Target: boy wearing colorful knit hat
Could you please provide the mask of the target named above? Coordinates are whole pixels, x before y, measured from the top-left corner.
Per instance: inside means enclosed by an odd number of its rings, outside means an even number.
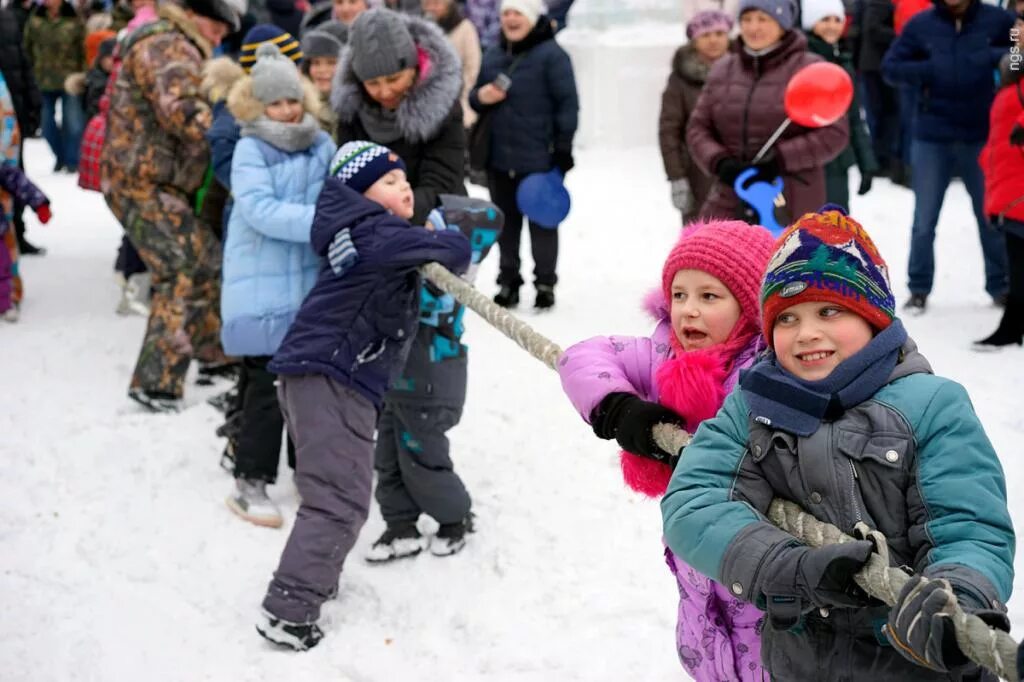
[[[300,651],[315,646],[324,635],[316,623],[323,601],[336,592],[341,568],[367,517],[371,493],[375,428],[384,395],[418,323],[420,282],[418,266],[434,261],[455,272],[464,272],[470,262],[470,243],[460,232],[428,230],[408,223],[413,213],[412,195],[402,160],[387,147],[357,140],[342,146],[334,157],[317,204],[311,232],[312,246],[323,262],[317,279],[268,368],[281,377],[277,396],[296,450],[296,483],[302,502],[294,525],[265,598],[257,631],[271,642]]]
[[[767,612],[761,640],[763,662],[772,680],[863,679],[884,682],[988,678],[958,649],[949,612],[954,603],[999,629],[1010,630],[1004,608],[1013,584],[1014,534],[1007,508],[1005,479],[998,459],[962,385],[935,375],[896,317],[886,264],[863,227],[841,211],[824,209],[799,218],[778,240],[761,287],[762,326],[771,350],[745,374],[716,417],[704,423],[687,448],[662,501],[665,541],[681,559]],[[794,502],[811,515],[861,540],[811,549],[764,519],[773,497]],[[853,580],[873,552],[914,574],[890,608],[868,597]]]

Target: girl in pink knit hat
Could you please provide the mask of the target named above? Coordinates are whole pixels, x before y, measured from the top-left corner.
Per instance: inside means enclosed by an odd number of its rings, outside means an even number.
[[[689,224],[665,261],[660,288],[649,295],[645,304],[658,324],[650,337],[595,337],[572,346],[563,355],[559,369],[563,388],[579,413],[601,439],[615,439],[622,448],[621,463],[625,483],[634,490],[656,499],[663,495],[680,454],[665,452],[653,441],[652,427],[659,423],[675,423],[692,433],[703,420],[714,416],[737,381],[740,370],[752,364],[761,347],[759,304],[760,282],[775,243],[766,229],[735,220]],[[680,661],[696,682],[762,680],[759,631],[762,613],[753,606],[733,598],[726,589],[690,568],[666,548],[665,558],[677,581],[680,595],[676,642]]]

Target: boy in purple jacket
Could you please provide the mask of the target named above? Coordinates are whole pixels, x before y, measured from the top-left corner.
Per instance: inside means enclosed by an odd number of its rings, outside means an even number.
[[[384,394],[418,325],[420,280],[418,267],[432,261],[460,273],[470,265],[470,242],[459,231],[436,232],[408,224],[413,212],[413,197],[402,160],[387,148],[364,140],[344,144],[332,160],[329,176],[318,199],[310,240],[315,251],[325,258],[316,284],[308,295],[268,369],[281,376],[277,395],[296,451],[296,484],[302,500],[293,529],[265,598],[257,631],[271,642],[300,651],[314,647],[324,635],[316,624],[322,603],[336,592],[340,570],[366,519],[371,495],[375,427]]]

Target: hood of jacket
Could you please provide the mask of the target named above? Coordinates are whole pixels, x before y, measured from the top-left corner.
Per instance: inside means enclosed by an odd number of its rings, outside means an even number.
[[[402,14],[418,50],[425,54],[430,66],[426,74],[419,74],[415,82],[397,109],[397,124],[403,139],[415,143],[426,141],[435,135],[448,118],[462,88],[462,72],[459,58],[438,26],[421,19]],[[330,101],[339,121],[351,124],[363,107],[380,107],[368,95],[352,69],[352,47],[346,46],[341,53]]]
[[[160,5],[158,12],[159,18],[167,21],[177,30],[184,34],[200,51],[205,59],[211,59],[213,46],[199,31],[195,23],[189,18],[184,9],[166,1]]]
[[[200,90],[205,99],[211,103],[216,103],[226,99],[233,85],[245,76],[244,69],[231,58],[222,56],[206,61],[202,68],[202,78]]]
[[[701,59],[692,43],[688,43],[677,50],[672,61],[672,69],[675,74],[684,80],[700,87],[706,82],[708,74],[712,65],[705,62]]]
[[[388,213],[383,206],[365,197],[334,177],[327,177],[317,201],[315,215],[311,231],[311,245],[318,255],[325,257],[335,235],[344,228],[356,229],[359,223],[367,218]]]
[[[265,113],[266,106],[253,95],[251,76],[243,74],[241,78],[234,82],[227,95],[227,108],[237,121],[241,124],[254,121]],[[306,113],[312,114],[316,119],[320,117],[322,104],[319,92],[310,80],[303,76],[300,80],[303,92],[303,108]]]

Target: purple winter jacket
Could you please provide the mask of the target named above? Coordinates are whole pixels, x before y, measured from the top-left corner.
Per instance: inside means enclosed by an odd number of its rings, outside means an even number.
[[[666,560],[676,579],[680,597],[676,635],[676,647],[681,663],[696,682],[715,682],[730,681],[751,682],[769,679],[761,664],[760,634],[763,614],[751,604],[735,599],[726,589],[690,567],[665,547]],[[564,352],[558,368],[563,389],[583,419],[589,423],[591,414],[604,397],[613,392],[627,392],[652,402],[658,402],[657,370],[672,354],[670,339],[671,330],[666,311],[658,310],[662,317],[651,337],[597,337],[575,344]],[[752,365],[762,345],[759,338],[741,353],[725,383],[728,392],[736,385],[740,370]]]

